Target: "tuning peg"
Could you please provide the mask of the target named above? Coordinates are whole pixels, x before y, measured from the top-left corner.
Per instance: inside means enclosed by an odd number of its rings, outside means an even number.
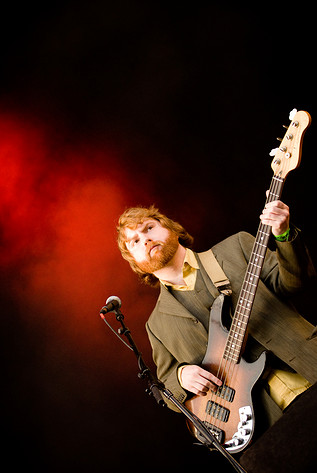
[[[269,154],[271,156],[275,156],[275,155],[279,149],[280,148],[275,148],[271,150]]]
[[[278,137],[276,139],[281,142],[282,140],[282,138]]]
[[[292,121],[297,112],[297,110],[295,107],[289,114],[289,120],[290,120]]]

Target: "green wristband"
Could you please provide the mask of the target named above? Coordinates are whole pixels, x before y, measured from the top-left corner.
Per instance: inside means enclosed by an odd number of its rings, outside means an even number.
[[[283,233],[279,235],[274,235],[275,239],[278,241],[282,242],[284,241],[288,241],[290,232],[290,228],[287,229],[289,230],[287,230]]]

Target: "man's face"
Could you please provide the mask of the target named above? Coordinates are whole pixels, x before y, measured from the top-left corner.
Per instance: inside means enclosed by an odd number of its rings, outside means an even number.
[[[126,247],[134,259],[138,267],[146,273],[152,273],[166,266],[171,260],[175,254],[179,244],[177,235],[161,225],[159,221],[152,219],[148,219],[141,223],[134,229],[126,228],[125,232],[126,238]]]

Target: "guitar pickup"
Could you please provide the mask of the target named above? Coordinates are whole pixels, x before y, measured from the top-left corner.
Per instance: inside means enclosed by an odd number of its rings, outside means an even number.
[[[219,420],[225,422],[227,422],[229,417],[230,412],[228,409],[213,401],[209,400],[206,407],[206,413]]]
[[[235,394],[235,390],[226,385],[221,385],[223,386],[219,386],[215,394],[219,397],[229,402],[232,402],[234,398]]]

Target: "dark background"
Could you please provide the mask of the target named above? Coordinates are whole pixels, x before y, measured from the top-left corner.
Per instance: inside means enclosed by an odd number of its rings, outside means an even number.
[[[233,471],[218,455],[195,446],[182,417],[159,407],[144,392],[145,385],[137,378],[137,361],[101,321],[98,311],[109,295],[118,295],[122,301],[122,313],[147,363],[153,368],[144,324],[156,301],[157,291],[141,285],[117,250],[115,225],[120,214],[128,206],[156,204],[164,213],[181,222],[194,237],[197,252],[242,229],[255,234],[272,173],[270,149],[276,147],[291,108],[307,110],[314,120],[305,137],[301,167],[288,176],[283,200],[290,205],[292,219],[302,230],[315,262],[316,256],[314,117],[315,88],[315,14],[306,7],[287,5],[282,9],[256,4],[223,7],[208,1],[185,6],[176,2],[109,1],[77,2],[66,1],[40,5],[31,3],[1,7],[0,60],[1,260],[1,326],[3,355],[2,404],[3,462],[11,472],[20,464],[35,471],[104,471],[108,469],[145,466],[168,468],[222,466]],[[303,312],[312,320],[315,311],[306,297]]]

